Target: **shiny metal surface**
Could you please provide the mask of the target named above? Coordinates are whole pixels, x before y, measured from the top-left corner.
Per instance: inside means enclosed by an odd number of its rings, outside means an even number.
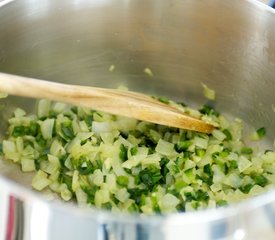
[[[274,76],[275,72],[275,10],[255,1],[185,0],[95,0],[91,1],[81,0],[16,0],[14,1],[1,1],[0,16],[0,71],[63,82],[106,87],[116,87],[123,84],[134,90],[170,97],[176,100],[182,100],[194,107],[204,103],[201,87],[202,82],[217,91],[216,107],[224,112],[241,118],[254,127],[266,126],[269,140],[273,142],[275,121],[273,110],[275,86]],[[31,177],[20,173],[17,168],[1,161],[0,196],[0,239],[36,240],[83,239],[125,239],[129,240],[200,239],[275,239],[275,191],[270,192],[251,200],[223,209],[165,216],[141,217],[107,213],[96,210],[87,210],[79,209],[74,206],[48,202],[44,197],[32,192],[28,187]],[[5,121],[17,105],[33,110],[36,102],[26,99],[11,97],[1,101],[0,124],[1,135],[5,135]],[[149,77],[143,71],[148,66],[155,76]],[[112,64],[116,66],[115,71],[107,71]]]

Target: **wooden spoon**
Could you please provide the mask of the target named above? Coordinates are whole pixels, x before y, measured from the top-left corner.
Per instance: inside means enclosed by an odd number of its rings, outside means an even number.
[[[214,126],[210,124],[198,119],[185,114],[174,107],[162,103],[146,95],[134,92],[122,90],[91,87],[64,84],[25,77],[1,73],[0,74],[0,92],[2,92],[14,95],[40,99],[42,98],[64,102],[114,114],[138,119],[159,124],[201,132],[210,133],[214,128]]]

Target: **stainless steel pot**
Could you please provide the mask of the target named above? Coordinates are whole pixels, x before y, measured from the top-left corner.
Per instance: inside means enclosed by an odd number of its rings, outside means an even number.
[[[223,112],[242,118],[250,125],[257,127],[266,126],[269,142],[273,142],[275,121],[273,110],[275,87],[275,15],[274,10],[255,1],[243,0],[202,0],[198,1],[190,0],[70,0],[22,0],[9,1],[5,0],[0,2],[0,71],[63,82],[108,87],[116,87],[122,84],[127,85],[130,89],[170,97],[176,100],[182,100],[194,107],[205,102],[201,89],[202,82],[217,91],[217,108]],[[107,239],[147,240],[182,239],[275,239],[275,191],[271,191],[248,201],[222,209],[162,216],[146,217],[117,214],[96,210],[85,211],[71,205],[47,201],[45,197],[33,192],[28,186],[30,179],[28,175],[20,173],[16,166],[1,162],[0,193],[0,239],[36,240]],[[1,135],[5,134],[6,120],[16,106],[33,109],[36,101],[20,98],[10,97],[1,101],[0,125]],[[150,68],[155,76],[151,77],[143,73],[145,67]],[[116,65],[115,72],[108,71],[110,65]]]

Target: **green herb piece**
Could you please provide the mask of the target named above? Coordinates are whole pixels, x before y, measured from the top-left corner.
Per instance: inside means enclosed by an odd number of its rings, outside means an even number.
[[[36,137],[36,141],[39,146],[43,148],[44,147],[46,146],[47,142],[43,137],[41,133],[39,133]]]
[[[213,171],[210,164],[206,164],[203,168],[204,173],[208,174],[209,176],[213,176]]]
[[[179,180],[175,182],[175,190],[179,192],[180,192],[180,191],[183,187],[187,186],[187,183],[182,180]]]
[[[47,153],[43,153],[43,154],[39,156],[39,157],[34,160],[35,162],[35,167],[37,171],[41,168],[40,165],[42,161],[47,161],[48,159]]]
[[[109,202],[102,204],[102,208],[107,210],[111,210],[112,208],[112,204]]]
[[[179,203],[181,204],[178,204],[176,208],[179,213],[184,212],[186,211],[185,206],[185,204],[183,203]]]
[[[217,160],[219,158],[220,154],[220,152],[215,152],[211,155],[213,160]]]
[[[71,107],[71,111],[75,114],[79,113],[78,112],[78,108],[76,106],[72,106],[74,107]]]
[[[170,101],[168,101],[170,100],[164,97],[161,97],[157,99],[159,100],[159,101],[165,104],[169,104]]]
[[[205,155],[206,151],[205,149],[199,149],[197,147],[195,151],[197,156],[202,157]]]
[[[243,193],[248,194],[251,189],[254,185],[250,183],[245,185],[240,187],[240,189]]]
[[[189,147],[193,144],[192,143],[191,141],[181,141],[175,144],[175,150],[180,153],[181,152],[186,151],[188,148]]]
[[[226,140],[229,141],[233,140],[232,139],[232,135],[231,133],[228,129],[224,129],[223,132],[226,136]]]
[[[66,159],[68,158],[68,154],[65,154],[59,157],[59,162],[62,168],[66,168],[65,163]]]
[[[139,206],[143,205],[145,201],[144,202],[144,197],[148,192],[148,190],[144,189],[134,188],[130,188],[132,189],[128,189],[128,193],[130,194],[130,198],[134,200],[137,205]]]
[[[152,206],[152,210],[153,208],[154,212],[159,213],[161,212],[158,202],[158,201],[157,197],[153,196],[151,198]]]
[[[61,183],[65,183],[69,191],[70,190],[72,192],[73,192],[72,189],[72,177],[67,175],[65,171],[61,171],[60,175],[59,176],[59,182]]]
[[[59,113],[54,112],[56,111],[50,110],[49,114],[49,118],[56,118],[58,114]]]
[[[40,126],[39,128],[39,124],[38,124],[34,122],[32,122],[31,124],[30,122],[29,133],[30,135],[35,137],[36,136],[37,136]]]
[[[260,185],[258,186],[264,187],[268,184],[268,180],[265,176],[261,175],[256,175],[252,176],[253,181],[254,179],[255,184]]]
[[[212,108],[211,106],[207,105],[203,105],[203,107],[198,111],[201,113],[206,115],[210,115],[219,116],[219,113]]]
[[[120,158],[123,162],[127,160],[128,159],[127,155],[128,147],[124,146],[126,145],[121,144],[120,147],[120,151],[119,156]]]
[[[198,201],[193,201],[192,200],[191,205],[193,208],[193,209],[197,210],[199,208],[200,204],[200,202]]]
[[[97,192],[98,188],[98,187],[94,185],[92,186],[83,186],[81,187],[83,191],[87,194],[87,202],[91,204],[94,204],[96,190]]]
[[[81,175],[88,175],[93,173],[95,169],[92,163],[88,160],[89,161],[85,161],[85,163],[83,163],[77,167],[77,169]]]
[[[182,170],[184,168],[184,164],[186,160],[184,157],[177,157],[175,161],[175,163],[180,170]]]
[[[260,128],[256,131],[259,138],[263,138],[266,134],[266,129],[263,127]]]
[[[223,200],[219,200],[216,202],[217,206],[222,207],[227,206],[228,205],[227,201]]]
[[[93,120],[93,116],[91,115],[86,115],[84,118],[84,120],[88,127],[91,127],[92,125]]]
[[[156,143],[151,139],[147,137],[144,139],[144,145],[152,151],[154,151],[155,147],[156,147]]]
[[[195,178],[198,179],[202,180],[203,182],[204,183],[205,183],[210,186],[213,184],[213,175],[202,174],[201,176],[197,174]]]
[[[237,161],[233,160],[231,160],[227,162],[227,165],[229,169],[229,171],[231,171],[238,168],[238,164]]]
[[[208,193],[200,189],[196,192],[196,200],[199,201],[208,201],[209,200],[209,196]]]
[[[183,102],[177,102],[177,104],[181,105],[183,107],[188,107],[186,106],[188,105]]]
[[[190,201],[195,200],[195,198],[191,192],[185,192],[184,194],[186,203],[187,202],[192,202]]]
[[[225,158],[230,154],[231,150],[227,148],[224,148],[220,154],[219,155],[220,157]]]
[[[147,188],[151,190],[154,186],[156,184],[157,184],[162,177],[162,176],[159,170],[157,169],[153,170],[147,169],[143,169],[145,170],[140,171],[139,175],[141,182],[145,184],[147,187]]]
[[[241,150],[241,154],[252,154],[253,152],[253,150],[251,148],[247,147],[243,147]]]
[[[61,125],[61,130],[62,136],[64,140],[69,141],[73,139],[74,137],[73,129],[72,128],[71,124],[63,123]]]
[[[223,166],[224,174],[227,175],[228,174],[230,169],[229,168],[226,162],[225,164],[224,162]]]
[[[138,148],[136,147],[132,147],[130,150],[131,155],[134,156],[137,154],[138,150]]]
[[[186,159],[190,159],[192,157],[193,153],[189,151],[185,151],[184,154],[184,158]]]
[[[128,209],[129,212],[132,213],[139,213],[140,211],[138,205],[135,203],[133,203],[133,205],[132,203]]]
[[[16,137],[25,136],[23,135],[28,135],[30,131],[29,128],[30,127],[20,126],[15,126],[12,133],[12,136],[16,138]]]
[[[134,175],[134,182],[137,186],[138,185],[141,183],[140,178],[137,174],[135,177]]]
[[[160,171],[162,176],[163,176],[163,179],[161,180],[165,181],[166,176],[169,171],[168,167],[167,169],[167,164],[169,161],[169,159],[167,158],[162,158],[160,162],[160,167],[161,167]]]
[[[129,180],[127,176],[118,176],[116,180],[117,184],[121,186],[122,187],[127,187],[128,185]]]

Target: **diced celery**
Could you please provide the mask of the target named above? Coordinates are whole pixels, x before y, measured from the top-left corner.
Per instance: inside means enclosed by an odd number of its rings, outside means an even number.
[[[32,181],[32,187],[37,190],[40,191],[47,187],[51,182],[50,181],[47,177],[47,174],[44,172],[40,170],[39,170],[33,178]]]
[[[195,137],[193,143],[194,145],[200,148],[207,149],[208,143],[208,139],[206,139],[199,137]]]
[[[161,139],[158,142],[158,143],[155,150],[159,153],[164,155],[169,156],[175,154],[174,146],[175,145],[171,143]]]
[[[98,185],[96,186],[100,186],[103,182],[103,176],[102,172],[98,169],[96,169],[93,174],[92,176],[92,180],[93,184]]]
[[[39,118],[41,118],[49,116],[49,114],[51,107],[51,101],[43,99],[44,100],[40,100],[38,103],[38,107],[37,114]]]
[[[55,120],[53,119],[47,119],[45,120],[40,122],[41,133],[42,133],[43,138],[47,140],[47,139],[51,139],[52,137],[53,131]]]
[[[12,153],[16,152],[16,145],[13,141],[5,140],[4,140],[2,144],[3,153],[5,154]]]
[[[130,197],[130,194],[128,193],[126,188],[122,188],[120,189],[116,192],[115,196],[119,201],[124,202]]]
[[[66,184],[62,184],[60,188],[61,188],[60,191],[61,198],[65,201],[69,201],[72,197],[72,194],[68,189]]]
[[[180,202],[178,198],[173,195],[169,193],[168,193],[162,197],[159,201],[159,205],[161,210],[163,210],[161,211],[165,213],[168,212],[174,212],[176,211],[176,207]]]
[[[244,171],[252,165],[252,162],[248,160],[248,158],[244,156],[240,156],[238,160],[238,168],[240,172],[243,172]]]
[[[240,176],[235,173],[232,173],[226,177],[223,183],[228,185],[234,188],[239,188],[241,185],[241,180]]]
[[[92,130],[95,134],[99,135],[104,132],[111,132],[113,128],[112,129],[111,123],[107,122],[99,122],[93,121],[92,126]]]
[[[209,88],[207,85],[202,83],[204,95],[205,97],[211,100],[215,100],[216,96],[216,94],[214,90]]]
[[[144,157],[141,161],[141,163],[143,167],[152,166],[156,166],[154,167],[160,168],[160,164],[161,158],[159,154],[150,154],[152,155],[148,155],[145,159]]]
[[[223,141],[226,137],[226,136],[222,131],[215,129],[212,133],[214,137],[220,141]]]
[[[22,158],[21,159],[21,167],[23,172],[30,172],[35,171],[35,164],[34,159]]]
[[[24,117],[26,114],[26,113],[23,109],[19,108],[17,108],[14,112],[15,119],[16,118]]]

